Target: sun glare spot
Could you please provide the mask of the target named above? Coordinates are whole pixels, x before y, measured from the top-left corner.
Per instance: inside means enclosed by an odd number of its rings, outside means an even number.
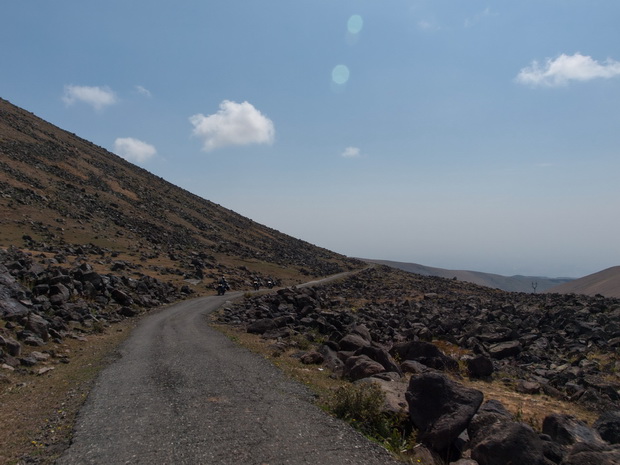
[[[337,65],[332,71],[332,79],[334,83],[341,85],[345,84],[349,80],[350,72],[347,66],[343,65]]]
[[[349,19],[347,24],[348,32],[352,34],[358,34],[361,30],[363,26],[363,20],[361,16],[359,15],[352,15]]]

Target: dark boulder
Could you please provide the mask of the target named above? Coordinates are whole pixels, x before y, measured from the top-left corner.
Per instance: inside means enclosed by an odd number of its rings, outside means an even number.
[[[437,451],[445,451],[466,428],[483,401],[483,395],[480,391],[468,388],[452,380],[443,374],[431,372],[412,377],[410,381],[406,396],[409,407],[409,415],[412,422],[421,432],[420,441]]]
[[[564,460],[561,465],[616,465],[620,464],[620,447],[616,445],[596,445],[588,443],[579,443],[574,445]]]
[[[28,308],[15,299],[8,297],[3,297],[0,293],[0,317],[4,319],[9,321],[16,320],[22,317],[27,315],[29,311]]]
[[[518,464],[539,465],[545,465],[542,442],[535,431],[527,424],[515,422],[510,422],[503,424],[495,424],[489,427],[484,434],[484,438],[478,442],[472,450],[471,457],[481,465]]]
[[[132,298],[125,292],[124,292],[119,289],[113,289],[111,292],[111,296],[114,300],[116,302],[121,305],[125,306],[129,306],[133,304],[134,302]]]
[[[431,370],[430,368],[423,364],[419,362],[412,360],[405,360],[400,366],[401,371],[404,373],[408,373],[419,374],[427,372]]]
[[[488,352],[491,358],[500,359],[518,355],[521,351],[522,347],[519,341],[513,340],[514,341],[501,342],[493,345],[488,348]]]
[[[499,429],[513,421],[512,417],[499,412],[491,411],[479,411],[472,419],[469,424],[467,430],[472,448],[482,441],[488,436],[489,432]]]
[[[50,302],[54,305],[59,306],[65,303],[70,299],[71,295],[71,291],[66,285],[61,282],[57,282],[57,283],[50,286],[49,292],[49,296]]]
[[[316,351],[310,351],[305,353],[300,357],[300,361],[304,364],[319,364],[323,363],[324,359],[323,355],[320,353]]]
[[[28,317],[25,328],[39,338],[44,341],[48,341],[50,336],[48,328],[50,323],[42,317],[36,314],[32,313]]]
[[[368,342],[372,342],[372,338],[369,329],[364,325],[356,325],[351,331],[351,333],[359,335],[361,337]]]
[[[494,399],[489,399],[482,404],[478,410],[478,414],[487,413],[492,413],[497,414],[504,417],[508,419],[513,419],[512,415],[506,408],[501,401]]]
[[[256,321],[247,326],[247,333],[258,334],[263,334],[268,331],[274,330],[277,326],[274,320],[270,318],[263,318]]]
[[[620,411],[607,411],[600,416],[593,425],[594,429],[600,434],[601,438],[611,444],[620,444]]]
[[[468,373],[470,377],[475,378],[485,378],[491,376],[493,373],[494,369],[492,361],[487,357],[483,355],[478,355],[472,358],[468,358],[466,361]]]
[[[353,352],[357,351],[362,348],[371,345],[371,342],[358,334],[352,333],[344,336],[338,343],[342,351],[349,351]]]
[[[343,376],[353,381],[368,377],[380,373],[385,372],[385,368],[379,363],[364,355],[357,356],[351,356],[346,360],[343,371]]]
[[[402,375],[400,368],[395,361],[390,355],[387,350],[378,347],[370,346],[366,346],[359,349],[356,353],[356,355],[365,355],[369,357],[373,360],[381,364],[387,372],[394,372],[398,373]]]
[[[139,311],[133,308],[124,306],[126,307],[119,308],[118,312],[120,315],[131,318],[137,315],[138,315]]]
[[[539,437],[541,439],[543,448],[543,454],[547,460],[555,464],[560,464],[564,459],[566,455],[568,450],[567,446],[563,446],[554,441],[553,441],[551,437],[545,434],[540,434]]]
[[[403,360],[412,360],[417,361],[431,368],[442,370],[458,370],[458,362],[454,359],[446,355],[432,343],[421,341],[409,341],[395,344],[390,352],[393,356]]]
[[[593,444],[603,444],[603,441],[597,431],[590,427],[582,421],[573,416],[566,414],[550,414],[543,421],[542,432],[548,435],[556,442],[563,445],[572,445],[581,442]]]
[[[21,344],[13,338],[9,337],[5,337],[0,335],[0,345],[10,356],[17,357],[21,356]]]

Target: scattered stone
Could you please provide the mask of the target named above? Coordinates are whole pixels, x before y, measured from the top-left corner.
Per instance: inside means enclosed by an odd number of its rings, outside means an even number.
[[[486,378],[492,375],[494,371],[493,364],[491,360],[487,357],[483,355],[478,355],[471,358],[467,358],[466,361],[469,376],[473,378]]]
[[[372,375],[384,372],[385,368],[379,363],[373,360],[369,357],[365,355],[361,355],[357,356],[352,356],[348,358],[344,365],[343,376],[353,381],[372,376]]]
[[[324,361],[324,356],[320,353],[316,351],[310,351],[300,356],[300,361],[304,364],[310,365],[311,364],[322,364]]]

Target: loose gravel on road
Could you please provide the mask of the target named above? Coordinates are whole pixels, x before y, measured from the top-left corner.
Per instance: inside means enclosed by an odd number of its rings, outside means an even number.
[[[312,403],[312,396],[306,387],[287,378],[265,359],[236,345],[222,334],[209,327],[207,315],[233,296],[211,296],[185,301],[162,310],[144,319],[120,349],[120,358],[102,372],[79,416],[72,445],[56,463],[60,465],[111,464],[254,464],[259,465],[298,464],[398,464],[388,452],[365,438],[346,424],[328,415]]]

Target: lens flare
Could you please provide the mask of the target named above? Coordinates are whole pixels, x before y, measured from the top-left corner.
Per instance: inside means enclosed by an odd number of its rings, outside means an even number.
[[[359,15],[352,15],[349,19],[347,24],[348,32],[351,34],[357,34],[362,30],[363,26],[363,20],[361,16]]]
[[[345,84],[349,80],[350,72],[347,66],[343,65],[337,65],[332,71],[332,79],[334,83],[341,85]]]

